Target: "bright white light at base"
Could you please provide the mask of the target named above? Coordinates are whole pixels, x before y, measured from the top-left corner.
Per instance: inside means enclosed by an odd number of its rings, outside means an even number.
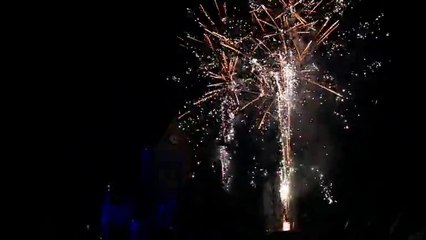
[[[291,229],[291,223],[287,221],[284,221],[283,224],[283,231],[290,231]]]

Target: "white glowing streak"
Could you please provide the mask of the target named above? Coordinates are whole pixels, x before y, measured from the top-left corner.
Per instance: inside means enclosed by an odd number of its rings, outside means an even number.
[[[225,141],[228,143],[234,140],[235,132],[233,124],[234,123],[235,115],[236,114],[232,113],[233,112],[229,113],[228,128],[228,130],[225,136]]]
[[[223,138],[225,143],[230,144],[234,139],[235,134],[234,123],[235,115],[229,107],[227,106],[231,100],[227,99],[221,104],[222,120]],[[219,155],[221,163],[222,177],[222,182],[225,190],[230,192],[231,186],[232,177],[230,169],[231,154],[226,146],[221,146],[219,150]]]
[[[231,157],[228,150],[227,150],[226,146],[220,146],[219,149],[219,156],[221,163],[222,178],[222,182],[226,191],[230,191],[232,178],[230,170],[230,159]]]
[[[230,110],[228,105],[233,105],[228,103],[229,99],[224,99],[226,100],[221,103],[221,109],[222,117],[221,121],[222,121],[223,137],[225,142],[228,143],[232,142],[234,139],[235,132],[233,124],[234,123],[235,115],[232,111],[233,110]]]
[[[295,67],[292,63],[293,55],[289,51],[285,57],[282,52],[278,54],[279,58],[280,69],[279,73],[274,72],[272,75],[275,81],[277,88],[277,107],[279,123],[280,136],[280,140],[282,151],[282,165],[279,172],[280,182],[280,196],[283,207],[283,231],[288,227],[286,223],[291,224],[286,221],[286,216],[288,216],[290,205],[291,192],[290,185],[291,162],[290,155],[290,146],[291,126],[290,122],[291,116],[291,112],[295,88],[296,83],[297,83]],[[287,56],[289,61],[285,61]]]

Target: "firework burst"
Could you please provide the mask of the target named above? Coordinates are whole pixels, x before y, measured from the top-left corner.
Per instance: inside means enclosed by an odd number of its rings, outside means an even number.
[[[203,5],[199,5],[199,11],[195,14],[197,22],[203,31],[202,37],[187,34],[182,40],[182,46],[192,51],[200,63],[199,70],[200,78],[208,80],[207,91],[198,99],[190,103],[190,107],[178,117],[183,123],[206,120],[191,114],[194,109],[210,116],[220,125],[218,139],[225,144],[220,150],[226,189],[230,187],[230,157],[229,150],[226,146],[234,141],[235,116],[256,113],[256,122],[251,126],[251,130],[264,131],[273,126],[277,128],[281,154],[278,178],[280,205],[276,210],[280,218],[279,229],[288,230],[292,225],[291,207],[292,193],[292,175],[294,171],[293,163],[292,140],[293,134],[292,129],[295,109],[301,110],[307,97],[313,94],[312,88],[325,92],[342,102],[346,97],[328,73],[320,69],[316,63],[317,55],[328,55],[343,46],[330,40],[330,36],[334,35],[344,11],[348,7],[349,1],[337,0],[249,0],[249,19],[244,20],[236,18],[227,7],[226,3],[220,4],[215,0],[214,5],[216,13],[210,15]],[[182,129],[188,128],[184,123]]]

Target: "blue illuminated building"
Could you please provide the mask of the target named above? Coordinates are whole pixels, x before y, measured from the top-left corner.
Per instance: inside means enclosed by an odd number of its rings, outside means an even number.
[[[102,239],[105,240],[117,239],[115,235],[133,240],[140,239],[155,239],[156,232],[167,231],[171,231],[175,228],[174,221],[178,203],[177,199],[178,193],[189,173],[189,164],[190,158],[189,149],[181,134],[179,132],[175,124],[171,124],[166,133],[155,148],[146,147],[142,149],[141,154],[140,187],[139,192],[142,197],[138,200],[132,199],[132,197],[120,196],[120,200],[114,200],[114,187],[108,186],[102,208],[101,221]]]

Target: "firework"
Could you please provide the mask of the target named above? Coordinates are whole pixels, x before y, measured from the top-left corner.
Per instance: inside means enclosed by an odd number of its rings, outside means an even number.
[[[237,19],[226,6],[215,1],[216,14],[209,14],[205,7],[200,4],[196,17],[198,25],[203,29],[202,38],[188,34],[183,40],[183,46],[193,52],[200,63],[199,69],[200,78],[208,80],[207,91],[199,98],[189,104],[212,117],[220,126],[218,139],[226,145],[233,143],[236,116],[254,112],[258,119],[251,128],[262,132],[273,126],[278,129],[278,141],[281,150],[280,165],[277,174],[278,178],[280,205],[276,210],[280,216],[280,228],[287,231],[292,225],[291,207],[292,193],[292,175],[294,171],[292,144],[294,111],[303,107],[305,99],[310,97],[314,89],[326,92],[340,101],[345,99],[345,93],[339,90],[333,78],[325,71],[321,70],[316,62],[317,55],[326,55],[338,50],[342,45],[331,41],[329,37],[335,34],[344,10],[348,7],[349,1],[335,0],[250,0],[250,19]],[[220,155],[222,163],[222,175],[228,190],[231,177],[229,171],[230,154],[228,148],[221,146]],[[203,121],[199,118],[189,117],[191,109],[181,114],[180,119],[190,121]],[[326,190],[327,200],[333,201]]]

